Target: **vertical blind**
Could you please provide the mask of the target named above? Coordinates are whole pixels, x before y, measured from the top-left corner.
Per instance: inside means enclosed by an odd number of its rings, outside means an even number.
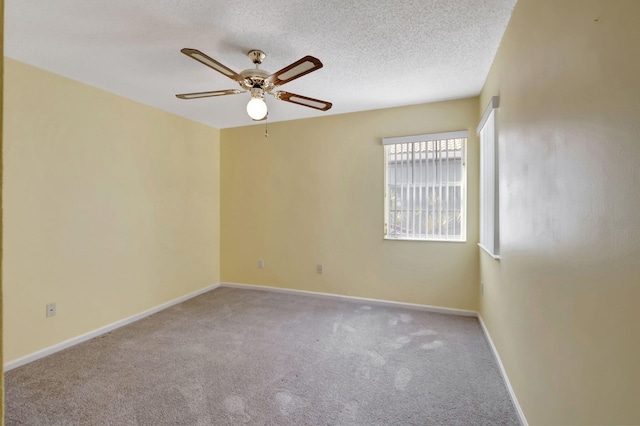
[[[463,131],[382,139],[385,152],[385,238],[393,239],[464,241],[466,237],[466,218],[465,151],[468,132]]]
[[[499,98],[493,96],[477,130],[480,137],[480,238],[479,245],[494,258],[499,258],[499,240],[498,167],[497,156],[495,110],[499,103]]]

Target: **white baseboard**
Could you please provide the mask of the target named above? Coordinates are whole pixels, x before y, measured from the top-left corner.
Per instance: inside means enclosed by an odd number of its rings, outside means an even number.
[[[462,316],[476,317],[479,315],[474,311],[457,309],[409,303],[383,300],[327,293],[308,291],[295,289],[274,287],[239,283],[223,282],[219,285],[223,287],[240,288],[267,291],[294,294],[299,294],[325,298],[332,299],[347,300],[363,302],[374,305],[385,306],[404,307],[424,311],[437,313],[457,315]]]
[[[505,369],[498,352],[496,348],[486,327],[481,315],[478,314],[477,317],[495,358],[508,391],[513,402],[517,413],[521,422],[522,426],[528,426],[528,423],[509,380],[508,376]]]
[[[217,288],[221,285],[217,283],[162,304],[150,309],[100,328],[38,351],[4,364],[4,372],[8,371],[49,355],[70,347],[129,324],[160,311]]]

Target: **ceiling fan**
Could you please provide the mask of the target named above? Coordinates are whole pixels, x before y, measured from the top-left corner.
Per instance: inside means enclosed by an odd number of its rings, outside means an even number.
[[[249,57],[255,65],[255,69],[247,69],[237,73],[196,49],[185,48],[180,51],[186,55],[217,71],[238,83],[243,90],[232,89],[182,94],[175,95],[181,99],[191,99],[229,95],[250,92],[252,98],[247,105],[247,113],[253,120],[258,121],[266,119],[267,115],[267,107],[264,97],[265,93],[271,95],[280,100],[320,110],[327,111],[332,107],[332,103],[284,91],[274,90],[280,86],[323,67],[321,61],[311,56],[306,56],[282,69],[272,74],[259,68],[266,56],[264,52],[257,50],[252,50],[247,53]]]

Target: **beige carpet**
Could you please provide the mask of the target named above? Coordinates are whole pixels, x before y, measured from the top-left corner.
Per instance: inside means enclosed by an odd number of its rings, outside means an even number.
[[[227,288],[219,288],[112,332],[6,373],[6,426],[15,425],[461,425],[516,425],[520,423],[477,319],[299,295]]]

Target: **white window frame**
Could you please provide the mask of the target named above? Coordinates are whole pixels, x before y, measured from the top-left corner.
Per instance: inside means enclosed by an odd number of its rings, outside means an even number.
[[[494,259],[500,259],[499,201],[499,166],[498,143],[498,132],[496,116],[499,105],[499,96],[493,96],[490,101],[477,128],[477,133],[480,140],[480,240],[478,245]]]
[[[468,130],[457,131],[427,134],[408,136],[384,138],[382,139],[383,146],[400,144],[404,144],[457,139],[464,139],[462,146],[460,189],[461,194],[460,207],[461,213],[460,236],[455,238],[443,235],[441,231],[438,237],[417,238],[408,236],[389,236],[388,230],[389,225],[390,195],[388,190],[390,181],[389,174],[388,160],[385,148],[384,165],[384,239],[398,241],[404,240],[415,241],[461,242],[466,242],[467,200],[467,188],[466,159],[468,136]],[[447,189],[455,186],[447,183]]]

